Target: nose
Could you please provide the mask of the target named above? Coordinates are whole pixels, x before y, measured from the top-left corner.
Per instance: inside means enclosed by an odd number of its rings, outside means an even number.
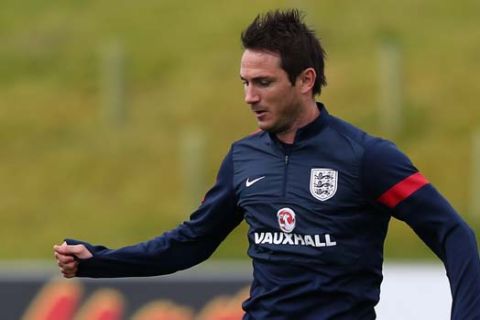
[[[259,95],[253,87],[254,86],[249,85],[245,85],[245,97],[244,99],[247,104],[254,104],[259,102],[260,101],[260,97]]]

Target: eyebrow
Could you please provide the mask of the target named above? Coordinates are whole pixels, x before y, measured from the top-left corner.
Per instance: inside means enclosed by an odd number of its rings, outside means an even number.
[[[262,80],[273,80],[274,78],[275,77],[269,76],[261,76],[253,77],[252,79],[248,80],[242,76],[240,76],[240,79],[243,81],[250,81],[252,82]]]

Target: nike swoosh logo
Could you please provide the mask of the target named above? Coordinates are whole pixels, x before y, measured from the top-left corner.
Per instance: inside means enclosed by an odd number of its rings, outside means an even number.
[[[257,178],[251,181],[250,182],[249,177],[246,181],[246,186],[247,188],[251,186],[257,182],[265,178],[265,176],[264,176]]]

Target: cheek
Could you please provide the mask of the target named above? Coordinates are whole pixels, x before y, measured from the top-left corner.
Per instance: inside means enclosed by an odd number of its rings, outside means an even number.
[[[292,99],[293,93],[290,87],[283,86],[279,86],[265,93],[264,100],[267,100],[277,105],[284,105]]]
[[[294,104],[295,106],[295,95],[291,92],[292,91],[287,89],[278,94],[275,98],[275,103],[277,107],[277,111],[282,114],[289,114],[291,109]]]

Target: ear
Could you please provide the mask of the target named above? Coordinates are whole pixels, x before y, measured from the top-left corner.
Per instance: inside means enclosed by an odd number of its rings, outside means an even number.
[[[297,84],[298,84],[301,91],[301,93],[307,93],[312,90],[316,79],[316,73],[314,69],[312,68],[308,68],[303,71],[300,74],[297,78]]]

